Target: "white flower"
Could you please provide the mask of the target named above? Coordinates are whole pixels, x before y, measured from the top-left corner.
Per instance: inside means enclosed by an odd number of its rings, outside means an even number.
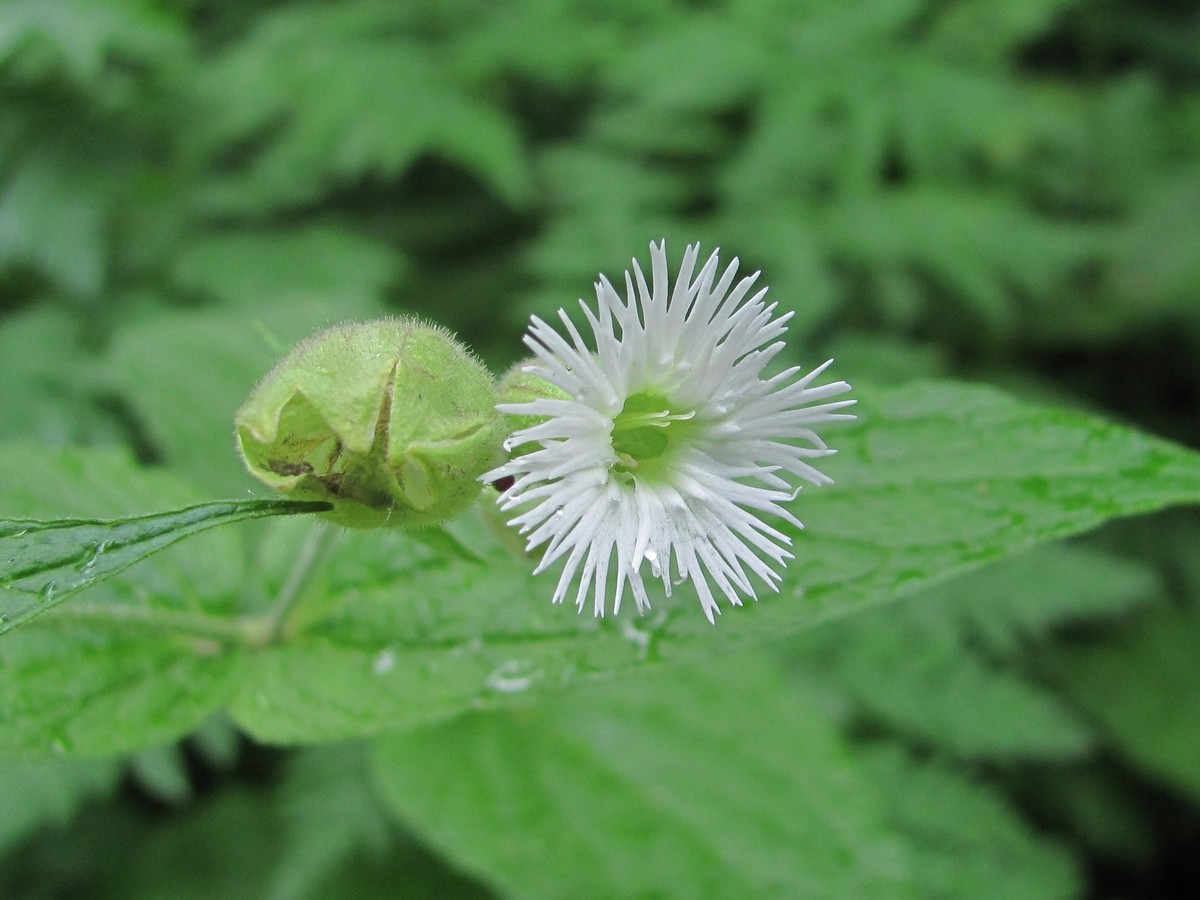
[[[774,316],[776,305],[764,303],[765,288],[746,299],[759,273],[735,281],[738,260],[719,273],[717,252],[694,274],[700,245],[689,245],[671,291],[664,243],[651,244],[651,285],[637,263],[625,276],[625,300],[602,275],[596,286],[598,312],[579,301],[595,342],[594,352],[564,311],[558,312],[569,340],[535,316],[525,341],[536,357],[524,370],[556,386],[561,395],[497,406],[502,413],[537,417],[536,423],[513,433],[505,447],[528,449],[484,476],[487,481],[513,480],[498,500],[503,510],[518,512],[509,522],[527,536],[528,550],[546,545],[536,573],[567,557],[552,600],[560,603],[578,573],[576,604],[581,611],[591,586],[595,615],[605,614],[611,568],[615,564],[612,610],[618,612],[628,583],[640,612],[650,607],[641,571],[645,563],[670,596],[672,585],[691,579],[710,623],[720,610],[710,582],[734,606],[746,595],[757,598],[751,574],[775,591],[792,540],[762,519],[769,514],[801,528],[801,523],[781,505],[795,498],[797,478],[817,485],[832,481],[806,461],[833,453],[810,426],[852,416],[835,412],[856,401],[821,402],[851,389],[845,381],[812,386],[831,361],[798,379],[798,366],[764,379],[761,373],[785,345],[779,339],[791,314]]]

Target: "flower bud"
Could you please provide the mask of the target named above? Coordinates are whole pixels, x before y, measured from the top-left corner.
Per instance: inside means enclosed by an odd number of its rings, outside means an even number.
[[[257,386],[235,418],[237,446],[249,471],[260,480],[294,498],[328,500],[335,506],[326,516],[347,527],[416,526],[437,523],[465,509],[479,493],[478,477],[502,459],[503,418],[494,410],[495,396],[491,374],[445,330],[410,319],[386,319],[372,322],[335,326],[297,345]]]
[[[570,395],[545,379],[526,370],[537,361],[528,359],[511,367],[501,379],[496,393],[498,404],[520,404],[542,399],[570,400]],[[531,427],[545,420],[545,416],[510,414],[505,415],[505,430],[510,434],[522,429]],[[506,447],[510,452],[518,454],[534,447]]]
[[[496,393],[498,404],[518,404],[545,399],[569,400],[571,396],[543,378],[527,370],[537,360],[527,359],[511,367],[500,380]],[[507,524],[513,513],[503,511],[495,502],[481,504],[480,513],[486,526],[499,543],[515,555],[527,559],[532,558],[525,548],[526,539],[515,529]],[[545,420],[545,416],[506,413],[504,417],[506,433],[511,434],[521,429],[529,428]],[[505,440],[504,449],[511,458],[538,449],[538,443],[530,441],[518,445],[510,438]],[[506,476],[494,481],[484,476],[494,490],[502,493],[513,484],[512,476]]]

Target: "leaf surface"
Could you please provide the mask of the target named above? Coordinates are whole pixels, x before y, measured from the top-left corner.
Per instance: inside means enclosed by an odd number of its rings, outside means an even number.
[[[885,829],[879,800],[818,708],[759,659],[739,659],[731,672],[683,668],[626,679],[578,693],[560,702],[464,719],[376,742],[375,770],[384,797],[410,828],[469,872],[486,879],[506,894],[530,897],[745,896],[905,896],[902,850]]]
[[[244,541],[237,529],[219,529],[193,536],[182,546],[168,548],[88,589],[87,593],[0,638],[0,755],[33,760],[61,757],[98,756],[144,748],[170,741],[200,725],[232,695],[241,658],[228,648],[240,639],[240,624],[231,615],[255,599],[246,583]],[[139,468],[124,452],[93,449],[50,450],[2,444],[0,466],[23,477],[0,483],[0,509],[23,517],[130,513],[158,506],[195,504],[196,494],[166,473]],[[38,602],[26,594],[2,592],[5,602]]]
[[[184,538],[218,526],[263,517],[321,512],[332,507],[326,502],[256,499],[204,503],[183,509],[123,519],[97,520],[72,519],[58,520],[0,519],[0,557],[6,560],[0,568],[0,587],[5,589],[3,610],[0,614],[0,635],[22,624],[78,592],[112,576]]]
[[[745,609],[726,609],[715,629],[706,622],[690,590],[680,587],[673,598],[655,597],[653,613],[641,618],[628,611],[600,620],[548,603],[554,575],[531,576],[533,563],[504,550],[480,524],[467,519],[455,525],[459,537],[482,561],[447,563],[395,533],[347,534],[311,587],[312,598],[286,642],[254,656],[252,682],[233,704],[234,717],[260,739],[271,741],[329,740],[377,732],[500,705],[529,690],[559,689],[578,678],[602,677],[618,670],[694,658],[799,632],[819,622],[921,590],[950,576],[1094,526],[1109,518],[1200,499],[1200,456],[1182,448],[1078,413],[1041,409],[988,389],[933,383],[862,393],[861,422],[829,437],[841,451],[828,467],[837,485],[804,493],[794,507],[809,528],[795,536],[795,555],[779,596],[768,594]],[[305,528],[299,523],[276,523],[282,529]]]
[[[1076,888],[1073,868],[1064,853],[1035,839],[984,787],[930,766],[916,766],[894,750],[881,765],[844,741],[829,715],[802,684],[789,680],[762,654],[738,654],[722,658],[720,665],[686,666],[611,680],[551,702],[465,718],[375,741],[375,773],[383,796],[404,823],[459,866],[506,894],[539,898],[681,896],[728,897],[1059,897]]]

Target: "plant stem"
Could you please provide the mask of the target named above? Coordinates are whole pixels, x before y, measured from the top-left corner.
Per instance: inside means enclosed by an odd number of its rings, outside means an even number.
[[[293,610],[311,573],[330,544],[335,531],[324,523],[318,523],[301,546],[293,565],[272,606],[265,614],[256,616],[224,617],[201,613],[152,608],[120,603],[80,603],[66,604],[54,610],[53,617],[57,620],[74,620],[84,622],[101,622],[154,632],[168,632],[254,648],[265,646],[281,638],[289,613]]]
[[[76,603],[61,606],[54,611],[53,618],[57,621],[65,620],[98,621],[154,631],[167,631],[229,643],[246,643],[255,631],[252,620],[221,617],[198,613],[149,608],[118,603],[93,604]]]
[[[306,582],[322,556],[331,544],[335,533],[333,528],[323,522],[319,522],[303,543],[286,580],[281,587],[272,607],[267,613],[263,624],[262,643],[273,643],[281,637],[288,616],[299,600]]]

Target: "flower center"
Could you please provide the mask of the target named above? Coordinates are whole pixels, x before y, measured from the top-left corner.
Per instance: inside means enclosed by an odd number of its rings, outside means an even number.
[[[620,413],[615,417],[612,430],[612,446],[618,457],[614,471],[624,475],[652,476],[668,468],[672,448],[677,449],[690,430],[689,423],[696,411],[676,412],[662,395],[643,391],[627,398]]]

